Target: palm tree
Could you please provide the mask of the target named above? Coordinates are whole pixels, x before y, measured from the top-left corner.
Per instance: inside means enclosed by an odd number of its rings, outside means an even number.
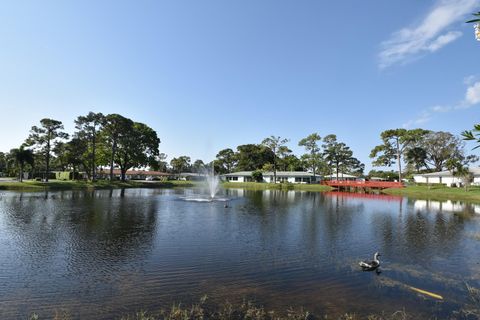
[[[475,36],[477,41],[480,41],[480,11],[472,14],[477,18],[467,21],[465,22],[467,23],[474,23],[475,32]]]
[[[18,149],[13,149],[9,152],[12,154],[16,164],[20,167],[19,180],[21,182],[23,182],[23,175],[25,164],[29,164],[33,166],[34,160],[34,155],[31,149],[24,149],[23,146]]]

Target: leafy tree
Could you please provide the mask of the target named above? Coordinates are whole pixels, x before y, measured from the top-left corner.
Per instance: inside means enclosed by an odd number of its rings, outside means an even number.
[[[272,151],[264,146],[255,144],[248,144],[244,145],[237,146],[236,158],[238,159],[236,169],[240,171],[253,171],[259,169],[263,167],[265,163],[273,163],[274,159],[274,155]]]
[[[5,153],[1,152],[0,153],[0,175],[3,174],[5,174],[7,171],[7,155]]]
[[[91,174],[88,174],[94,182],[96,179],[96,171],[97,163],[96,159],[98,134],[101,129],[101,125],[105,123],[105,116],[101,113],[90,112],[85,116],[79,116],[75,121],[75,126],[78,131],[75,136],[80,139],[85,139],[89,142],[91,150],[89,149],[86,156],[89,160],[90,164],[88,166],[91,170]]]
[[[350,172],[362,173],[364,166],[359,160],[353,157],[353,153],[348,146],[344,143],[337,141],[336,135],[330,134],[323,139],[324,144],[322,145],[323,149],[323,154],[325,161],[329,164],[330,168],[334,167],[336,174],[336,178],[338,181],[339,172],[345,173]]]
[[[115,162],[119,165],[121,172],[121,177],[122,181],[125,181],[126,172],[131,168],[136,167],[140,167],[154,165],[159,154],[159,147],[160,141],[155,130],[142,123],[134,122],[132,126],[125,126],[123,132],[118,136],[117,149],[115,155]]]
[[[460,139],[460,138],[448,132],[443,132],[430,132],[425,135],[421,141],[422,148],[425,150],[426,156],[425,162],[434,167],[436,171],[441,171],[445,169],[446,161],[453,158],[461,160],[465,157],[464,143]]]
[[[150,168],[152,169],[150,170],[156,170],[162,172],[167,172],[168,164],[167,160],[166,162],[167,156],[165,153],[159,153],[159,154],[156,159],[155,163],[152,164]]]
[[[23,183],[23,177],[24,169],[26,164],[30,164],[32,167],[34,163],[34,156],[32,150],[26,149],[24,149],[23,146],[18,149],[11,149],[10,153],[15,161],[16,165],[20,167],[19,176],[19,181]]]
[[[407,163],[408,164],[414,167],[415,167],[417,173],[420,172],[421,167],[427,167],[426,161],[427,157],[427,154],[424,148],[420,147],[414,147],[409,149],[408,149],[405,155],[405,159]]]
[[[28,146],[33,146],[43,154],[45,159],[45,179],[48,183],[48,179],[50,171],[50,163],[52,147],[57,139],[68,139],[68,134],[62,131],[64,127],[61,121],[45,118],[41,120],[40,119],[41,127],[33,126],[31,129],[30,134],[25,143]]]
[[[474,23],[475,25],[475,34],[476,40],[480,41],[480,11],[472,14],[477,18],[467,21],[465,22],[467,23]]]
[[[304,157],[304,162],[308,163],[308,167],[312,169],[315,178],[317,168],[321,167],[322,160],[318,143],[321,139],[318,133],[313,133],[306,137],[300,140],[298,144],[300,146],[304,146],[309,155]]]
[[[448,160],[447,159],[446,165],[449,171],[451,171],[453,176],[455,177],[459,177],[461,179],[466,191],[468,191],[468,189],[470,185],[474,178],[473,174],[472,174],[467,166],[463,166],[465,165],[460,161],[457,159],[453,158]]]
[[[421,129],[415,129],[411,130],[403,129],[392,129],[381,132],[381,137],[383,144],[377,146],[370,152],[370,158],[377,158],[373,163],[374,166],[390,166],[397,162],[398,168],[398,178],[400,182],[402,178],[402,159],[409,147],[414,147],[417,142],[419,142],[428,131]]]
[[[282,139],[281,137],[272,135],[272,136],[266,138],[262,141],[262,145],[263,145],[272,151],[273,155],[274,155],[273,160],[274,183],[276,183],[277,160],[281,153],[282,149],[285,150],[285,144],[290,140],[286,139]]]
[[[371,170],[370,172],[369,170],[368,177],[370,178],[374,177],[378,177],[388,181],[392,181],[398,178],[398,172],[392,171],[375,170]]]
[[[251,175],[254,181],[257,182],[262,182],[263,180],[263,174],[261,170],[256,170],[254,171],[253,171]]]
[[[215,170],[215,172],[226,173],[231,173],[237,162],[237,158],[233,150],[229,148],[219,151],[216,156],[218,163],[217,161],[218,168],[220,171]]]
[[[202,160],[198,159],[199,160],[195,160],[192,166],[192,171],[195,173],[199,173],[204,172],[206,168],[205,164]]]
[[[181,156],[177,158],[173,158],[170,162],[170,166],[171,165],[173,170],[175,173],[186,172],[190,171],[190,166],[191,158],[187,156]]]
[[[104,156],[109,158],[110,172],[110,180],[114,180],[114,176],[113,172],[115,160],[117,157],[117,150],[120,139],[124,138],[128,141],[128,137],[124,137],[130,134],[133,130],[133,121],[118,114],[108,114],[103,120],[101,133],[106,147],[104,151]]]
[[[477,144],[478,145],[473,148],[475,149],[480,147],[480,124],[476,124],[475,126],[474,124],[474,128],[475,129],[462,132],[462,136],[464,137],[464,140],[471,141],[476,141]]]

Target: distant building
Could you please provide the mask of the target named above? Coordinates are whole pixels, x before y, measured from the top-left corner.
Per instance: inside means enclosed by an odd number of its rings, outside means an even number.
[[[446,170],[446,171],[435,172],[431,173],[421,174],[414,175],[413,178],[416,183],[439,184],[443,184],[447,186],[459,186],[463,184],[463,181],[461,177],[454,177],[451,171]],[[480,185],[480,168],[469,168],[469,170],[473,175],[474,179],[472,184],[476,185]]]
[[[125,176],[127,180],[142,180],[165,179],[169,179],[173,178],[173,174],[162,172],[157,171],[141,170],[127,170]],[[97,179],[109,179],[110,175],[110,170],[110,169],[97,171]],[[117,169],[113,170],[114,177],[120,179],[121,177],[121,170]]]
[[[325,176],[324,177],[325,181],[326,180],[342,180],[355,181],[359,179],[356,176],[342,173],[340,173],[338,174],[338,179],[336,174],[333,174]]]
[[[313,173],[308,172],[296,171],[276,171],[276,182],[284,182],[302,184],[315,183],[321,180],[319,174],[314,177]],[[253,182],[252,173],[254,171],[240,171],[242,172],[237,172],[221,175],[222,180],[233,182]],[[263,178],[262,182],[269,183],[273,183],[275,176],[273,172],[263,172],[262,174]]]

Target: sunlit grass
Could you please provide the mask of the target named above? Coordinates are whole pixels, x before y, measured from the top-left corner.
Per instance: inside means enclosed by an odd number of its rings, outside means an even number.
[[[404,188],[391,188],[381,191],[388,194],[397,195],[401,195],[406,196],[412,198],[424,199],[439,200],[454,200],[474,202],[480,202],[480,187],[470,187],[467,192],[464,188],[447,187],[443,185],[421,186],[416,185],[412,186],[408,186]]]
[[[91,189],[106,189],[129,188],[162,188],[185,187],[191,187],[196,185],[196,182],[186,181],[150,181],[132,180],[124,182],[120,181],[116,181],[100,180],[95,182],[87,181],[71,181],[51,180],[48,182],[44,182],[29,180],[25,180],[24,182],[12,181],[0,181],[0,190],[36,191],[49,190],[68,190]]]

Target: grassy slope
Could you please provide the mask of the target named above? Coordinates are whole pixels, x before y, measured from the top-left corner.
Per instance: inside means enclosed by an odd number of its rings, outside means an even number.
[[[384,193],[395,195],[399,195],[406,196],[410,198],[424,199],[441,200],[449,200],[468,201],[473,202],[480,203],[480,187],[471,187],[467,192],[462,188],[452,188],[444,186],[436,186],[408,186],[404,188],[392,188],[383,190]]]
[[[47,183],[35,181],[13,182],[0,182],[0,190],[36,191],[41,191],[46,189],[51,190],[67,190],[90,189],[101,189],[124,188],[163,188],[184,187],[189,187],[194,186],[194,183],[186,181],[168,181],[164,182],[158,181],[153,182],[139,181],[129,181],[125,182],[117,181],[112,182],[103,180],[95,182],[81,181],[68,181],[52,180]]]

